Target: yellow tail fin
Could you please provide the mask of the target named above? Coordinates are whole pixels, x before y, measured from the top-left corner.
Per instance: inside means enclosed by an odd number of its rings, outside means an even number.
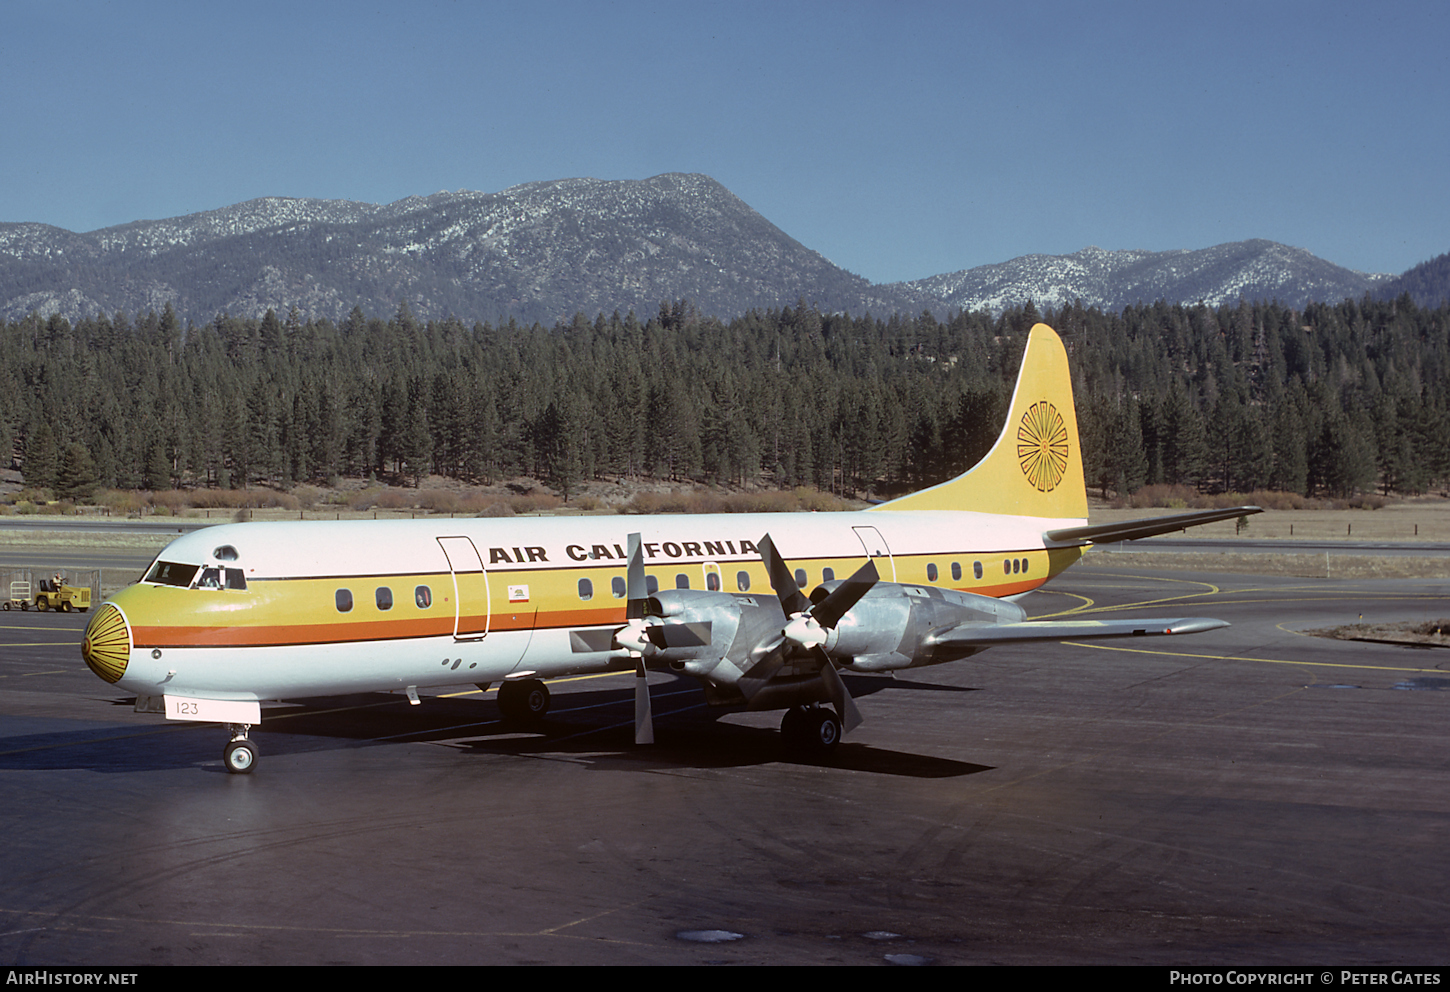
[[[968,510],[1000,514],[1058,518],[1086,518],[1087,510],[1086,492],[1067,354],[1059,337],[1050,327],[1039,322],[1031,330],[1006,424],[992,449],[976,466],[950,481],[871,508],[882,510]]]

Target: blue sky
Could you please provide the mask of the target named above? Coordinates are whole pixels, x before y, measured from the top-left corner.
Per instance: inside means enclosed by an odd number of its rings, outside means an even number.
[[[677,170],[711,175],[796,239],[873,282],[917,278],[1036,253],[1062,254],[1082,248],[1194,248],[1257,237],[1293,244],[1350,269],[1398,272],[1450,249],[1450,7],[1440,2],[936,3],[350,2],[130,3],[0,0],[0,131],[8,145],[0,169],[0,221],[38,221],[78,231],[211,209],[269,194],[382,202],[447,189],[499,190],[522,182],[578,176],[634,180]]]

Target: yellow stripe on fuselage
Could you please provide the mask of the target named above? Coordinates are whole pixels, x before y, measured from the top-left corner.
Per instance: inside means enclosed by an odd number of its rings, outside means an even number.
[[[131,620],[135,648],[279,646],[451,636],[455,629],[454,576],[448,572],[403,574],[253,579],[246,590],[191,589],[142,583],[117,597]],[[625,601],[614,593],[623,587],[625,564],[613,561],[595,565],[512,565],[487,569],[489,598],[486,618],[481,603],[463,602],[464,630],[497,632],[606,626],[625,623]],[[947,588],[1000,598],[1034,590],[1080,558],[1080,548],[893,556],[898,583]],[[655,564],[645,567],[661,589],[703,589],[713,572],[725,592],[774,595],[760,560]],[[839,580],[850,576],[864,561],[857,557],[798,559],[789,564],[806,572],[806,589],[822,581],[825,568]],[[339,590],[346,590],[353,607],[345,613],[338,609]],[[392,607],[379,608],[379,590],[385,590]],[[961,579],[952,578],[953,563],[961,566]],[[930,579],[929,566],[935,566],[937,579]],[[976,578],[976,564],[982,565],[982,578]]]

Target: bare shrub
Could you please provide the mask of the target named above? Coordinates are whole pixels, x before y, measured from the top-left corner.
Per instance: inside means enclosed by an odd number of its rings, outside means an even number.
[[[422,490],[418,497],[418,505],[423,508],[436,513],[450,513],[457,512],[461,502],[457,494],[448,490],[436,489]]]

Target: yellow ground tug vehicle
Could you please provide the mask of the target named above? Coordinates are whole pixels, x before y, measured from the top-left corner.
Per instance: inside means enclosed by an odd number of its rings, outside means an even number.
[[[75,586],[65,585],[64,580],[48,579],[41,579],[34,601],[37,610],[42,611],[53,608],[62,612],[70,612],[73,608],[85,613],[89,610],[91,603],[91,590],[89,586]]]

